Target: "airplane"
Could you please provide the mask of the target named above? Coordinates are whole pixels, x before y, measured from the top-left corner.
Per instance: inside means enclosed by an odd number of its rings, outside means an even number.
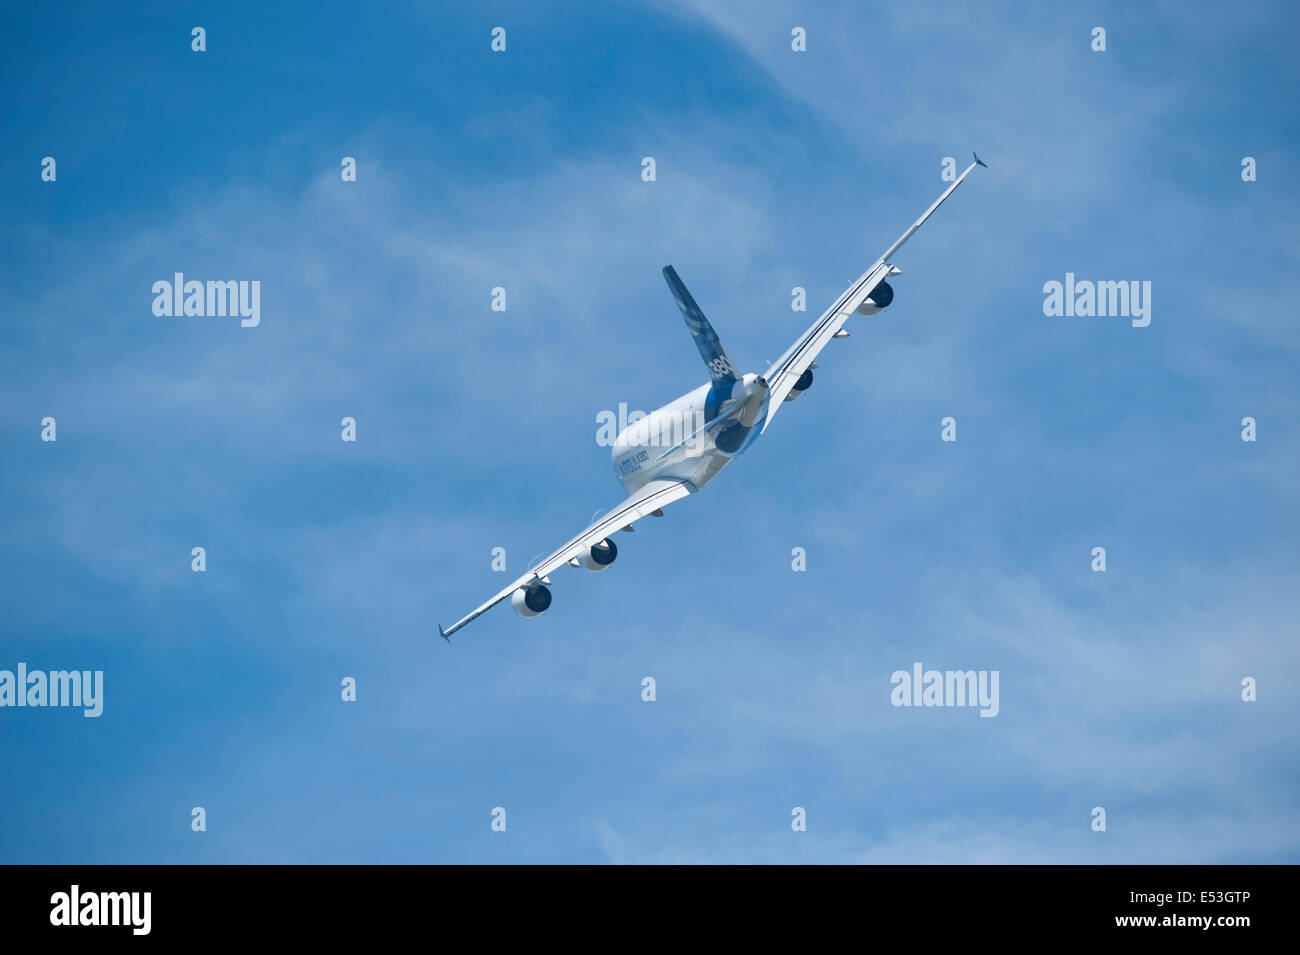
[[[890,260],[977,166],[988,167],[974,152],[974,160],[940,196],[763,374],[739,373],[706,317],[671,264],[662,272],[710,375],[710,381],[624,428],[614,441],[611,454],[615,474],[628,497],[504,589],[439,634],[450,642],[450,636],[506,598],[520,617],[531,618],[543,614],[552,602],[550,574],[565,564],[595,572],[609,568],[619,552],[610,535],[619,530],[632,531],[634,522],[648,515],[662,516],[664,507],[701,489],[765,432],[779,408],[809,391],[818,355],[832,339],[849,337],[843,326],[851,315],[875,315],[889,306],[895,294],[887,279],[902,273]],[[703,423],[686,435],[681,422]]]

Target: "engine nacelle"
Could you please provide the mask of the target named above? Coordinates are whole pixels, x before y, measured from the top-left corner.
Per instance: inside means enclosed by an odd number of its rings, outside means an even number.
[[[786,396],[784,400],[788,402],[796,399],[809,389],[813,381],[813,370],[810,368],[805,370],[792,387],[790,392]]]
[[[866,299],[856,310],[856,314],[867,315],[874,315],[885,309],[892,303],[894,296],[894,291],[887,281],[882,280],[873,290]]]
[[[551,591],[543,584],[535,582],[515,591],[511,597],[511,606],[518,615],[525,618],[535,617],[545,612],[550,606],[552,599]]]
[[[592,572],[597,572],[605,569],[613,563],[617,556],[617,547],[613,541],[607,538],[595,544],[585,553],[580,557],[580,563],[583,568]]]

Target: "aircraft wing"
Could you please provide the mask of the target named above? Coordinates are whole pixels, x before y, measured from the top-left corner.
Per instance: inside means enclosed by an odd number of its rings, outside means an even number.
[[[576,557],[580,557],[587,549],[644,516],[694,492],[696,488],[690,482],[662,479],[649,482],[619,505],[598,518],[588,527],[507,587],[448,628],[439,627],[440,633],[445,639],[521,588],[535,581],[540,582],[552,572]]]
[[[976,166],[985,164],[976,155],[972,163],[880,258],[852,284],[836,301],[768,370],[765,376],[770,388],[769,404],[762,430],[766,429],[797,381],[812,364],[820,352],[842,327],[846,321],[888,275],[895,274],[889,260],[952,193]]]

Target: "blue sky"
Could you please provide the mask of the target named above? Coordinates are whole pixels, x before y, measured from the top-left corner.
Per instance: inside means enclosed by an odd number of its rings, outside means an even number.
[[[54,709],[0,709],[0,860],[11,862],[1300,862],[1297,741],[1300,347],[1295,12],[1289,4],[1083,4],[1055,7],[670,2],[538,9],[535,4],[261,7],[195,4],[4,11],[0,365],[1,668],[104,670],[104,716]],[[621,558],[607,574],[559,573],[551,612],[528,622],[499,606],[446,646],[435,633],[502,585],[489,552],[504,546],[511,577],[622,497],[595,426],[601,409],[658,407],[707,377],[658,270],[674,263],[740,366],[760,371],[939,194],[942,158],[988,160],[898,257],[895,304],[825,352],[814,388],[715,483],[619,540]],[[153,316],[151,283],[175,274],[261,281],[261,324]],[[912,666],[1000,671],[1000,712],[890,706],[890,674]],[[1152,282],[1152,321],[1044,317],[1042,285],[1065,276]],[[941,443],[939,420],[957,418],[958,442]],[[793,286],[807,288],[809,312],[790,311]],[[357,182],[340,181],[341,157],[357,158]],[[193,546],[207,548],[208,571],[190,572]],[[190,51],[191,27],[206,27],[207,52]],[[507,28],[507,52],[489,50],[492,27]],[[357,419],[357,443],[339,440],[343,416]],[[57,418],[57,443],[39,440],[43,417]],[[1107,548],[1107,572],[1090,571],[1092,547]],[[1258,181],[1241,181],[1241,157],[1256,157]],[[1107,28],[1107,52],[1091,52],[1092,27]],[[641,157],[656,157],[657,182],[641,181]],[[1242,417],[1258,420],[1258,441],[1240,440]],[[492,287],[507,288],[507,311],[489,309]],[[789,49],[794,26],[807,29],[807,53]],[[807,809],[807,832],[790,830],[792,807]],[[340,701],[343,677],[357,679],[358,701]],[[190,831],[193,806],[206,808],[207,832]],[[56,157],[57,181],[40,181],[43,156]],[[791,548],[806,548],[807,572],[791,571]],[[1107,832],[1090,829],[1092,807],[1107,809]],[[1257,702],[1239,699],[1245,676],[1258,680]]]

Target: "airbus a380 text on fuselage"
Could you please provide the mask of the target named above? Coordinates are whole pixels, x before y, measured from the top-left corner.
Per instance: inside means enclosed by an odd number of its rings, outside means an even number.
[[[628,498],[515,581],[448,628],[438,627],[445,639],[507,597],[519,615],[534,618],[551,606],[550,574],[566,563],[593,571],[606,569],[618,555],[611,533],[629,529],[643,516],[662,513],[663,507],[702,488],[763,433],[782,404],[800,396],[811,386],[816,357],[832,338],[848,336],[842,327],[852,314],[872,315],[888,307],[894,296],[887,278],[901,273],[889,260],[982,161],[977,157],[892,246],[838,298],[836,302],[763,374],[738,372],[711,325],[671,265],[663,273],[711,376],[709,382],[629,425],[619,434],[611,451],[615,472]]]

